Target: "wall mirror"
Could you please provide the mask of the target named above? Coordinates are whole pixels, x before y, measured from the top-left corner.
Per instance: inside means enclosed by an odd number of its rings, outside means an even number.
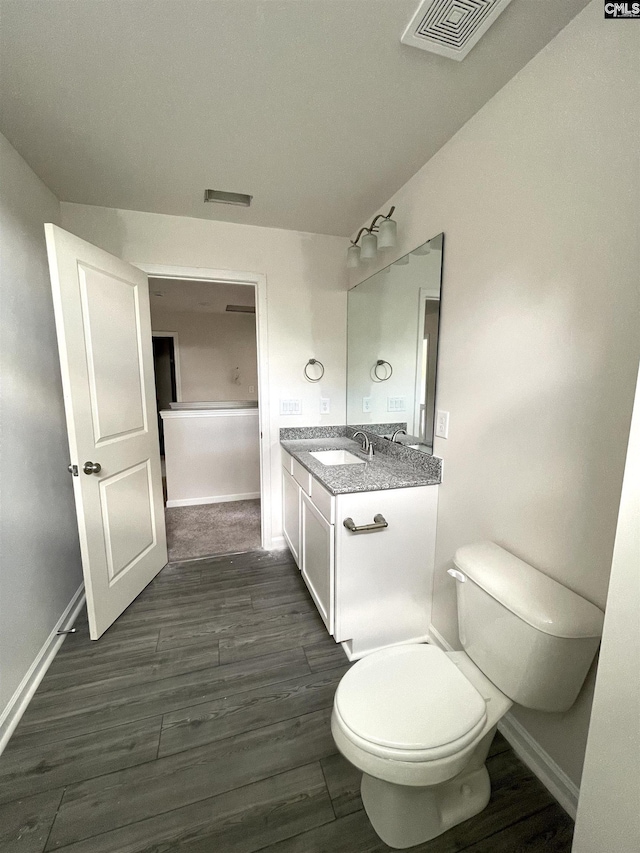
[[[391,424],[400,424],[407,434],[399,434],[395,440],[431,454],[433,445],[441,287],[444,235],[440,234],[350,290],[348,294],[348,313],[347,424],[352,425],[365,425],[368,429],[391,438]]]

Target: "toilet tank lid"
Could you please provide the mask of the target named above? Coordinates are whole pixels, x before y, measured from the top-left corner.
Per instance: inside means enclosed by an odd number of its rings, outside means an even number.
[[[482,589],[521,619],[541,632],[560,638],[588,638],[601,637],[604,615],[599,608],[579,595],[492,542],[486,541],[458,548],[454,556],[454,564]]]

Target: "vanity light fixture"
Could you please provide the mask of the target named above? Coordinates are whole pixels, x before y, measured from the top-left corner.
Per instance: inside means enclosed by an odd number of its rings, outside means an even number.
[[[376,234],[370,232],[364,234],[362,238],[360,259],[367,260],[372,260],[376,258],[378,247],[378,242]]]
[[[391,218],[395,210],[393,205],[386,216],[382,214],[376,215],[368,228],[362,227],[349,247],[347,253],[347,268],[357,268],[362,260],[375,260],[378,250],[395,247],[397,240],[397,223]],[[361,245],[358,244],[361,239]]]

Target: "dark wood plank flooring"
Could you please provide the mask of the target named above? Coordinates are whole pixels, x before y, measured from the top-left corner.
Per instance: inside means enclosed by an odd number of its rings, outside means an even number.
[[[330,731],[330,714],[334,691],[349,662],[327,634],[294,564],[286,553],[259,551],[168,566],[97,643],[89,640],[85,615],[78,618],[78,632],[65,641],[0,760],[0,849],[5,853],[37,853],[59,850],[69,853],[206,853],[322,853],[375,853],[389,849],[375,835],[361,806],[358,772],[337,753]],[[421,853],[570,853],[573,823],[498,734],[488,762],[493,796],[486,811],[415,850]]]

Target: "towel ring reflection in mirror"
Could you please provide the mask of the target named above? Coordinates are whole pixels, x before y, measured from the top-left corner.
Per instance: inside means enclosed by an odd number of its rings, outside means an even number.
[[[318,359],[311,358],[307,363],[304,368],[304,374],[306,379],[310,382],[314,383],[318,382],[323,378],[325,370],[324,365]],[[318,366],[319,371],[319,375],[315,378],[309,375],[308,370],[310,366]]]
[[[379,382],[387,381],[393,375],[393,369],[391,365],[388,361],[379,359],[375,364],[372,371],[374,379]],[[381,375],[379,371],[383,369],[386,375]]]

